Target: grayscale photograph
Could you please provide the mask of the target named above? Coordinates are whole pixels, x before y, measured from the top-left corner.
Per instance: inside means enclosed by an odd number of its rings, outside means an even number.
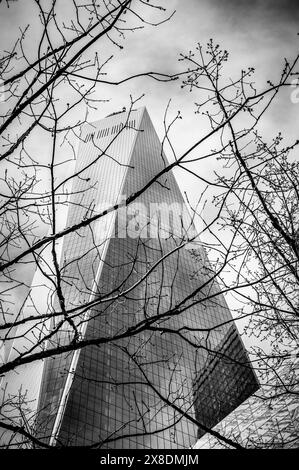
[[[242,451],[280,451],[283,455],[299,447],[299,2],[292,0],[0,0],[0,454],[11,450],[45,456],[61,449],[93,450],[98,463],[133,468],[138,464],[193,466],[198,469],[203,455],[237,455]]]

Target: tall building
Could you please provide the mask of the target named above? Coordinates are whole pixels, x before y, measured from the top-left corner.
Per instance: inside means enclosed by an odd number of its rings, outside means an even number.
[[[142,108],[129,112],[115,113],[100,121],[84,126],[78,151],[74,182],[70,199],[67,226],[75,224],[94,216],[135,194],[135,200],[127,206],[121,203],[118,209],[69,234],[64,238],[60,263],[64,306],[57,296],[53,302],[53,309],[72,311],[72,318],[67,314],[51,322],[50,331],[58,330],[48,341],[48,348],[68,344],[81,338],[91,341],[89,345],[81,349],[48,358],[43,367],[35,432],[38,438],[57,446],[92,446],[102,448],[190,448],[204,431],[188,418],[187,414],[204,425],[213,426],[258,388],[258,383],[228,308],[216,282],[204,249],[196,239],[194,225],[172,172],[166,172],[143,191],[144,186],[168,165],[160,143],[146,109]],[[223,390],[221,413],[213,402]],[[229,383],[232,374],[235,380]]]
[[[195,415],[199,422],[203,422],[211,429],[224,418],[250,395],[256,391],[256,383],[252,378],[252,369],[243,365],[248,362],[248,357],[242,343],[233,324],[224,335],[222,339],[206,362],[204,371],[195,377],[195,381],[193,386],[194,392],[194,401]],[[201,429],[197,429],[199,438],[205,434]],[[209,402],[209,406],[205,405]]]

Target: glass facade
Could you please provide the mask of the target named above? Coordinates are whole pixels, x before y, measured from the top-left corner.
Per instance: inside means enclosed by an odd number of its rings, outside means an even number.
[[[299,444],[299,410],[298,387],[299,365],[296,359],[289,366],[277,368],[271,378],[265,381],[256,394],[251,396],[240,405],[231,413],[215,426],[215,430],[239,443],[246,448],[260,448],[265,449],[270,448],[298,448]],[[200,438],[194,447],[198,449],[208,449],[225,448],[229,446],[210,435],[207,434]]]
[[[39,415],[36,427],[37,436],[59,446],[90,446],[102,448],[187,448],[193,446],[203,431],[186,417],[186,413],[205,425],[213,426],[258,388],[258,384],[224,298],[214,280],[204,248],[199,243],[185,244],[186,238],[195,232],[190,215],[182,217],[183,198],[173,174],[168,171],[151,185],[127,208],[122,208],[67,236],[62,251],[63,292],[67,308],[79,308],[72,326],[66,319],[48,344],[53,345],[70,343],[76,332],[93,343],[81,350],[47,359],[45,363],[39,402]],[[67,224],[76,223],[141,190],[167,163],[158,138],[145,107],[130,113],[118,113],[85,128],[78,154],[76,171],[79,177],[74,182]],[[96,303],[86,312],[79,309],[87,300]],[[167,221],[163,215],[163,207],[171,210]],[[214,399],[221,399],[220,411]]]
[[[230,326],[223,339],[206,362],[203,369],[198,375],[195,380],[194,387],[194,402],[196,418],[201,422],[205,423],[209,428],[212,428],[225,417],[250,395],[256,391],[256,381],[252,379],[252,371],[244,347],[234,326]],[[198,437],[200,437],[205,433],[198,429]],[[209,404],[208,408],[206,405],[207,401]]]

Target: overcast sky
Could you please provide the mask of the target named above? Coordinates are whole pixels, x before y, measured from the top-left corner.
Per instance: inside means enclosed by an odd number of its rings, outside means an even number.
[[[249,66],[255,67],[258,85],[261,89],[268,79],[278,78],[285,57],[292,57],[298,51],[299,13],[299,3],[295,0],[202,0],[155,0],[155,4],[160,4],[167,8],[167,12],[177,11],[171,20],[156,28],[147,26],[143,30],[128,34],[122,52],[115,47],[107,48],[95,47],[103,59],[114,53],[115,59],[107,69],[116,79],[123,78],[134,72],[155,71],[167,73],[174,73],[182,69],[177,61],[180,52],[192,50],[198,42],[205,44],[211,37],[231,54],[228,73],[234,74],[240,69]],[[145,92],[145,97],[142,103],[146,105],[160,133],[162,132],[161,122],[167,101],[171,98],[173,112],[179,109],[183,112],[182,131],[177,143],[179,151],[183,150],[188,141],[198,138],[198,119],[193,114],[193,102],[197,100],[195,94],[188,94],[185,90],[181,90],[178,83],[161,85],[149,79],[142,78],[119,87],[97,87],[97,96],[112,101],[93,113],[91,119],[98,120],[113,110],[121,108],[128,103],[128,96],[131,92],[135,97]],[[9,3],[11,8],[6,8],[4,0],[1,6],[0,30],[2,47],[9,46],[17,36],[19,26],[24,27],[28,24],[32,24],[29,36],[31,43],[27,43],[27,52],[35,50],[38,33],[36,26],[37,8],[30,0],[17,0]],[[288,130],[289,135],[293,131],[298,113],[297,106],[290,106],[290,99],[280,99],[265,123],[265,128],[272,132]],[[64,15],[72,1],[65,0],[61,3]],[[156,14],[152,19],[159,19]],[[282,119],[281,110],[285,111]]]

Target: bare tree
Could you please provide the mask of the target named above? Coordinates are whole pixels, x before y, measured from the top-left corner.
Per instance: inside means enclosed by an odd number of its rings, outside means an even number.
[[[0,132],[5,146],[1,157],[3,189],[1,193],[1,338],[9,353],[0,367],[3,395],[0,427],[11,436],[8,446],[78,445],[78,433],[65,429],[51,437],[58,403],[65,403],[59,395],[62,381],[78,381],[96,394],[122,393],[130,413],[122,407],[122,423],[111,429],[108,408],[106,432],[98,436],[89,435],[90,447],[104,447],[128,439],[140,439],[164,433],[174,445],[183,441],[183,428],[207,432],[235,448],[243,447],[229,436],[219,434],[200,408],[194,410],[194,401],[204,375],[203,366],[208,367],[215,358],[227,366],[228,376],[238,367],[247,375],[251,370],[250,361],[241,351],[232,355],[229,347],[235,343],[235,330],[222,293],[236,294],[244,304],[239,308],[238,318],[251,317],[250,327],[261,336],[265,323],[273,336],[273,353],[257,351],[257,360],[266,363],[291,357],[297,337],[296,330],[298,270],[298,197],[298,165],[286,159],[296,145],[279,150],[280,138],[269,145],[264,144],[257,130],[260,120],[281,88],[289,85],[297,60],[286,64],[279,82],[259,91],[254,88],[251,78],[253,70],[243,71],[235,81],[225,81],[221,76],[228,54],[210,42],[206,55],[200,45],[197,49],[198,58],[190,52],[179,59],[187,64],[181,85],[204,92],[205,99],[196,108],[208,118],[210,130],[180,156],[174,153],[172,164],[165,160],[163,146],[170,143],[171,130],[180,117],[180,112],[171,122],[165,113],[165,132],[158,170],[149,174],[141,186],[128,185],[125,200],[112,203],[99,211],[93,198],[97,180],[94,173],[99,161],[105,157],[114,162],[121,176],[125,166],[111,150],[124,132],[138,133],[133,124],[133,111],[140,98],[130,100],[123,124],[106,147],[99,147],[85,109],[100,107],[101,101],[93,96],[97,86],[104,83],[113,86],[142,75],[163,82],[179,78],[158,72],[137,72],[115,80],[103,74],[112,57],[103,62],[92,47],[109,43],[122,48],[125,35],[145,25],[154,27],[172,18],[161,5],[142,1],[74,2],[66,20],[56,0],[49,7],[36,0],[42,32],[33,57],[25,53],[26,28],[10,51],[3,53],[0,70],[5,96]],[[105,259],[104,250],[108,238],[103,227],[110,217],[118,217],[122,207],[132,208],[133,220],[137,204],[149,190],[165,196],[173,168],[180,168],[205,182],[209,190],[216,191],[215,210],[211,220],[192,208],[188,226],[177,235],[173,226],[165,237],[165,227],[158,226],[158,237],[152,242],[142,234],[150,221],[144,220],[142,229],[132,242],[128,253],[118,253],[118,258]],[[32,399],[21,386],[14,397],[6,391],[6,374],[21,374],[30,364],[41,364],[42,360],[55,363],[62,372],[53,390],[43,392],[37,417],[31,406]],[[107,358],[102,377],[94,377],[88,364],[74,367],[78,351],[91,351],[91,359]],[[71,172],[64,170],[76,159],[76,145],[89,141],[97,155]],[[224,165],[213,181],[205,181],[198,170],[198,162],[212,161],[217,156]],[[212,265],[194,238],[194,220],[199,217],[203,225],[202,235],[209,234],[213,241],[206,246]],[[187,289],[178,293],[179,267],[186,258],[195,269],[184,281]],[[195,385],[191,388],[181,378],[185,349],[196,372],[182,371]],[[213,311],[213,320],[197,325],[198,308]],[[111,364],[121,359],[128,378],[119,380]],[[217,149],[194,156],[201,146],[219,137]],[[42,139],[46,152],[41,158],[34,153],[35,139]],[[232,232],[225,243],[215,225],[219,222]],[[67,257],[67,244],[79,239],[75,258]],[[220,397],[213,406],[219,420],[226,414]],[[147,13],[154,8],[162,15],[157,23],[147,21]],[[279,348],[276,337],[282,333],[289,342],[287,350]],[[96,278],[100,259],[107,273],[103,279]],[[36,272],[33,284],[24,280],[24,271]],[[167,387],[157,384],[158,370],[167,381]],[[69,208],[67,226],[62,226],[64,206]],[[22,288],[26,293],[21,302],[16,301]],[[228,269],[231,277],[228,285],[223,273]],[[47,393],[51,393],[55,406],[52,410]],[[135,391],[127,397],[127,389],[133,386]],[[185,254],[190,241],[194,247]],[[239,118],[245,114],[247,125]],[[201,205],[205,197],[204,192],[199,199]]]
[[[218,148],[216,141],[209,157],[216,156],[223,162],[222,170],[215,169],[215,180],[207,183],[207,190],[211,190],[220,213],[217,223],[208,227],[210,238],[210,253],[217,270],[220,264],[225,271],[217,278],[223,292],[230,293],[236,317],[247,319],[245,333],[251,340],[251,353],[262,384],[268,389],[260,395],[260,403],[267,400],[270,406],[274,399],[283,396],[290,400],[298,394],[298,378],[296,364],[298,360],[298,254],[298,185],[299,169],[297,155],[298,139],[286,145],[281,132],[270,141],[262,137],[263,117],[284,87],[291,86],[297,74],[298,56],[291,62],[286,60],[278,84],[268,81],[266,90],[259,93],[253,80],[254,69],[243,70],[239,79],[227,81],[224,72],[229,54],[211,41],[205,54],[200,44],[195,52],[181,57],[195,69],[182,84],[205,98],[196,103],[196,111],[208,119],[212,129],[217,129],[225,123],[219,139]],[[273,442],[259,442],[256,435],[255,445],[274,447],[284,445],[283,436],[278,434]],[[241,108],[246,113],[244,118],[233,119]],[[277,422],[278,430],[286,424]]]

